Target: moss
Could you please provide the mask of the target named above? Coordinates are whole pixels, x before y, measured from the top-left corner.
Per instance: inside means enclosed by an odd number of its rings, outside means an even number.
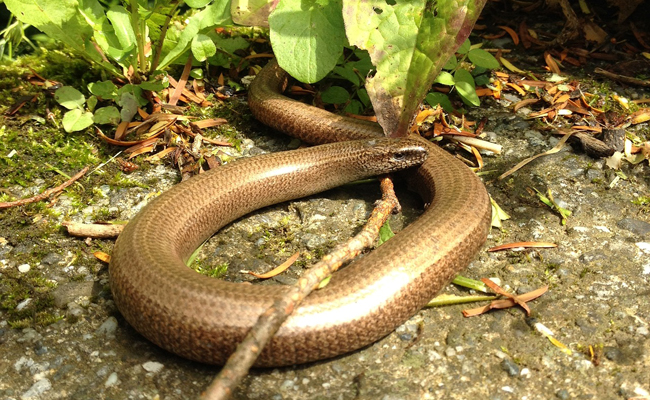
[[[34,325],[45,325],[56,321],[57,316],[52,313],[53,299],[49,292],[57,284],[42,277],[39,271],[35,270],[31,270],[26,274],[22,274],[13,269],[6,269],[0,277],[0,288],[2,288],[0,295],[0,308],[4,310],[7,314],[10,326],[19,328]],[[19,304],[27,299],[31,299],[30,303],[20,310],[16,309]]]
[[[203,260],[198,259],[194,261],[191,267],[193,269],[199,273],[206,276],[219,279],[223,277],[227,274],[228,270],[228,263],[225,263],[214,266],[205,265]]]

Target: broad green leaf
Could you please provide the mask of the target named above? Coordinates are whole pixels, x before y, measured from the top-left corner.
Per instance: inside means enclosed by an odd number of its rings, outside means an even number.
[[[268,18],[272,8],[273,1],[269,0],[232,0],[231,9],[231,15],[234,22],[239,25],[250,26],[258,26],[269,27]]]
[[[344,111],[347,113],[352,114],[360,114],[363,112],[364,108],[363,104],[360,101],[356,100],[351,100],[349,104],[345,107]]]
[[[188,19],[188,23],[178,35],[175,35],[172,29],[168,32],[169,40],[165,41],[172,44],[175,39],[176,43],[164,56],[160,62],[158,69],[162,69],[172,63],[186,51],[188,50],[194,38],[200,33],[204,33],[219,25],[227,25],[232,22],[229,15],[230,9],[230,2],[221,0],[214,2],[197,14]]]
[[[455,86],[461,98],[466,104],[474,106],[480,106],[480,101],[475,90],[475,83],[473,78],[471,74],[467,71],[463,69],[460,69],[455,72],[454,76],[455,82]]]
[[[5,4],[10,12],[20,21],[31,25],[40,30],[52,38],[60,41],[80,52],[93,61],[101,62],[101,56],[95,49],[89,39],[93,33],[92,29],[78,11],[79,4],[78,0],[5,0]]]
[[[425,99],[427,103],[433,107],[437,105],[440,105],[444,111],[448,113],[453,113],[454,109],[451,102],[446,94],[437,92],[427,94]]]
[[[372,105],[370,99],[366,90],[364,89],[359,89],[361,90],[357,91],[357,96],[366,108],[370,107]]]
[[[107,18],[104,12],[104,7],[96,0],[82,0],[79,6],[79,12],[85,19],[88,24],[93,30],[93,36],[97,44],[106,55],[117,62],[126,68],[129,64],[124,62],[124,59],[128,57],[129,50],[125,50],[119,41],[115,33],[113,26]],[[107,64],[105,61],[103,64]]]
[[[458,64],[458,61],[455,56],[451,56],[442,68],[443,70],[450,71],[455,69]]]
[[[391,136],[404,136],[408,134],[408,126],[420,102],[425,96],[433,81],[454,51],[466,40],[486,0],[440,0],[434,3],[426,0],[401,1],[387,0],[383,1],[361,2],[353,0],[343,0],[343,14],[348,38],[350,43],[368,51],[377,71],[374,77],[368,80],[366,87],[371,98],[378,120],[387,134]]]
[[[128,11],[124,7],[113,5],[106,14],[112,25],[114,31],[123,51],[128,51],[134,48],[136,44],[136,38],[131,21],[131,17]]]
[[[185,0],[185,2],[189,7],[194,8],[201,8],[205,6],[213,0]]]
[[[351,63],[347,63],[341,66],[336,66],[333,70],[334,73],[345,79],[349,81],[356,86],[360,85],[360,78],[355,71]]]
[[[89,112],[85,112],[80,109],[75,109],[68,111],[63,117],[62,122],[65,132],[71,132],[80,131],[87,128],[93,124],[93,114]]]
[[[92,112],[94,111],[96,106],[98,102],[98,100],[96,96],[92,95],[86,101],[86,105],[89,111]]]
[[[204,79],[203,68],[195,68],[190,71],[190,77],[194,78],[195,79]]]
[[[269,17],[270,31],[270,36],[279,65],[294,77],[303,82],[313,83],[325,77],[335,66],[346,44],[346,40],[341,12],[341,0],[282,0]]]
[[[453,86],[455,84],[454,77],[450,73],[445,71],[441,71],[434,81],[434,83],[437,83],[449,86]]]
[[[124,121],[131,121],[133,117],[137,112],[138,102],[133,94],[129,92],[125,92],[121,94],[119,104],[122,108],[120,112],[121,120]]]
[[[204,61],[209,57],[213,56],[216,52],[216,47],[212,40],[207,36],[202,34],[198,34],[193,40],[191,46],[192,52],[195,59],[200,62]]]
[[[139,84],[140,88],[144,90],[155,91],[160,91],[169,86],[169,81],[165,78],[164,80],[160,80],[146,81]]]
[[[471,47],[471,44],[469,40],[465,40],[462,44],[456,51],[456,53],[461,54],[467,54]]]
[[[95,113],[93,119],[95,124],[108,124],[115,125],[119,124],[121,118],[120,111],[116,107],[112,106],[103,107],[98,109]]]
[[[143,107],[150,103],[143,97],[142,88],[138,85],[127,84],[122,87],[118,90],[117,99],[116,101],[120,106],[125,107],[121,102],[123,98],[123,93],[130,93],[133,97],[133,99],[136,99],[139,106]]]
[[[386,221],[382,226],[380,229],[379,234],[379,241],[378,245],[380,245],[384,243],[394,236],[395,235],[393,232],[391,228],[388,220],[386,220]]]
[[[64,86],[56,90],[54,97],[56,101],[61,105],[69,110],[78,109],[82,108],[86,100],[83,94],[76,89],[72,87],[68,86]]]
[[[346,102],[350,99],[350,95],[347,90],[342,87],[338,86],[331,86],[321,93],[321,99],[324,103],[329,104],[341,104]]]
[[[92,94],[97,96],[103,100],[113,100],[116,98],[118,89],[117,86],[110,81],[104,81],[100,82],[92,82],[88,84],[88,89]]]
[[[476,66],[488,69],[496,69],[500,68],[500,65],[496,58],[486,51],[482,49],[477,49],[469,50],[468,56],[469,60]]]

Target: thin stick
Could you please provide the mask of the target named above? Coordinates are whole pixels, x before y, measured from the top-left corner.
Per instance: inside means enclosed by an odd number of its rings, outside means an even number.
[[[53,194],[57,193],[63,190],[72,184],[84,175],[88,171],[89,167],[87,166],[67,181],[59,186],[46,190],[43,192],[30,198],[23,199],[10,202],[0,202],[0,209],[8,208],[16,206],[19,206],[44,200]]]
[[[318,286],[321,281],[333,273],[345,262],[357,256],[363,249],[372,245],[375,241],[381,228],[394,208],[399,208],[399,204],[394,192],[392,181],[387,177],[381,178],[382,199],[373,211],[367,223],[361,232],[344,244],[338,246],[329,254],[307,271],[303,275],[298,281],[282,298],[278,298],[270,308],[260,316],[257,322],[230,357],[226,364],[203,395],[201,399],[210,400],[224,400],[230,397],[236,387],[246,375],[264,347],[286,319],[300,304],[305,297]]]

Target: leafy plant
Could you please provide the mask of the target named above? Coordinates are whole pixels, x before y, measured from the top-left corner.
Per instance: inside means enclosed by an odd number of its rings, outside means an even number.
[[[29,26],[28,24],[24,24],[18,20],[14,20],[13,16],[10,16],[6,28],[0,31],[0,60],[6,55],[9,59],[13,58],[16,50],[22,41],[28,44],[33,48],[36,49],[36,47],[29,38],[25,35],[25,31]]]
[[[486,0],[440,0],[434,3],[424,0],[397,2],[393,0],[367,2],[338,0],[305,2],[297,0],[283,0],[269,16],[271,39],[279,64],[292,75],[301,81],[312,82],[319,80],[334,68],[345,47],[349,43],[367,51],[378,72],[371,78],[367,79],[366,89],[375,109],[377,117],[385,132],[391,136],[403,136],[407,134],[409,124],[420,102],[449,57],[467,38]],[[468,80],[461,71],[454,81],[465,87]]]
[[[442,70],[433,82],[452,87],[465,104],[472,106],[479,106],[480,102],[475,90],[476,85],[486,85],[489,81],[489,76],[486,72],[500,67],[499,62],[488,52],[480,48],[480,44],[472,46],[468,39],[456,50],[456,56],[452,56],[442,68]],[[450,112],[454,110],[446,93],[432,92],[427,95],[425,99],[430,105],[434,106],[439,104],[445,111]]]
[[[130,0],[124,2],[125,6],[113,4],[106,11],[98,0],[5,0],[6,5],[19,21],[32,25],[54,39],[61,41],[89,60],[101,66],[114,75],[123,78],[129,78],[138,83],[159,69],[165,68],[191,48],[197,60],[202,60],[216,53],[216,47],[208,43],[205,33],[220,24],[230,23],[229,1],[193,0],[184,1],[189,7],[202,10],[189,17],[186,26],[181,29],[170,23],[179,12],[180,0],[156,0],[152,1]]]
[[[74,49],[88,60],[99,65],[117,77],[133,82],[118,89],[110,80],[91,84],[87,87],[92,95],[87,100],[82,93],[72,87],[62,87],[56,92],[55,99],[68,110],[63,118],[64,129],[69,132],[84,129],[93,124],[116,124],[120,121],[130,121],[137,111],[137,107],[146,105],[147,101],[142,96],[143,90],[160,90],[168,83],[153,79],[157,71],[168,66],[190,50],[197,61],[201,62],[215,56],[217,49],[214,40],[209,36],[217,24],[230,23],[228,1],[188,0],[186,4],[194,9],[203,8],[189,17],[186,25],[181,29],[171,23],[183,2],[178,0],[156,0],[152,1],[130,0],[125,5],[113,4],[106,11],[98,0],[6,0],[7,8],[23,23],[33,25],[52,38],[60,41]],[[113,102],[119,107],[119,111],[113,104],[94,110],[99,100]]]

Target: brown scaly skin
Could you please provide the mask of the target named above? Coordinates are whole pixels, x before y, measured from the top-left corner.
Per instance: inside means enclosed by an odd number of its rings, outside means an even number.
[[[152,342],[183,357],[210,364],[223,364],[262,312],[272,303],[273,298],[284,290],[283,286],[255,286],[230,283],[202,276],[186,267],[183,262],[200,243],[225,224],[255,209],[274,203],[315,193],[351,180],[378,173],[381,168],[394,169],[382,164],[379,169],[372,167],[386,156],[366,158],[370,148],[357,140],[290,152],[276,153],[242,160],[198,176],[176,186],[153,201],[130,222],[116,243],[110,266],[110,282],[116,304],[129,323]],[[490,222],[490,205],[484,186],[464,164],[426,140],[415,138],[400,146],[392,141],[378,145],[406,153],[428,152],[428,159],[420,166],[405,173],[411,185],[429,205],[420,218],[374,251],[335,274],[326,287],[311,294],[283,325],[258,359],[256,366],[277,366],[303,363],[332,357],[361,348],[385,336],[413,315],[470,262],[485,241]],[[312,143],[368,138],[374,142],[383,134],[377,125],[334,115],[284,97],[279,93],[287,75],[272,61],[256,78],[249,91],[249,102],[255,117],[270,126]]]

